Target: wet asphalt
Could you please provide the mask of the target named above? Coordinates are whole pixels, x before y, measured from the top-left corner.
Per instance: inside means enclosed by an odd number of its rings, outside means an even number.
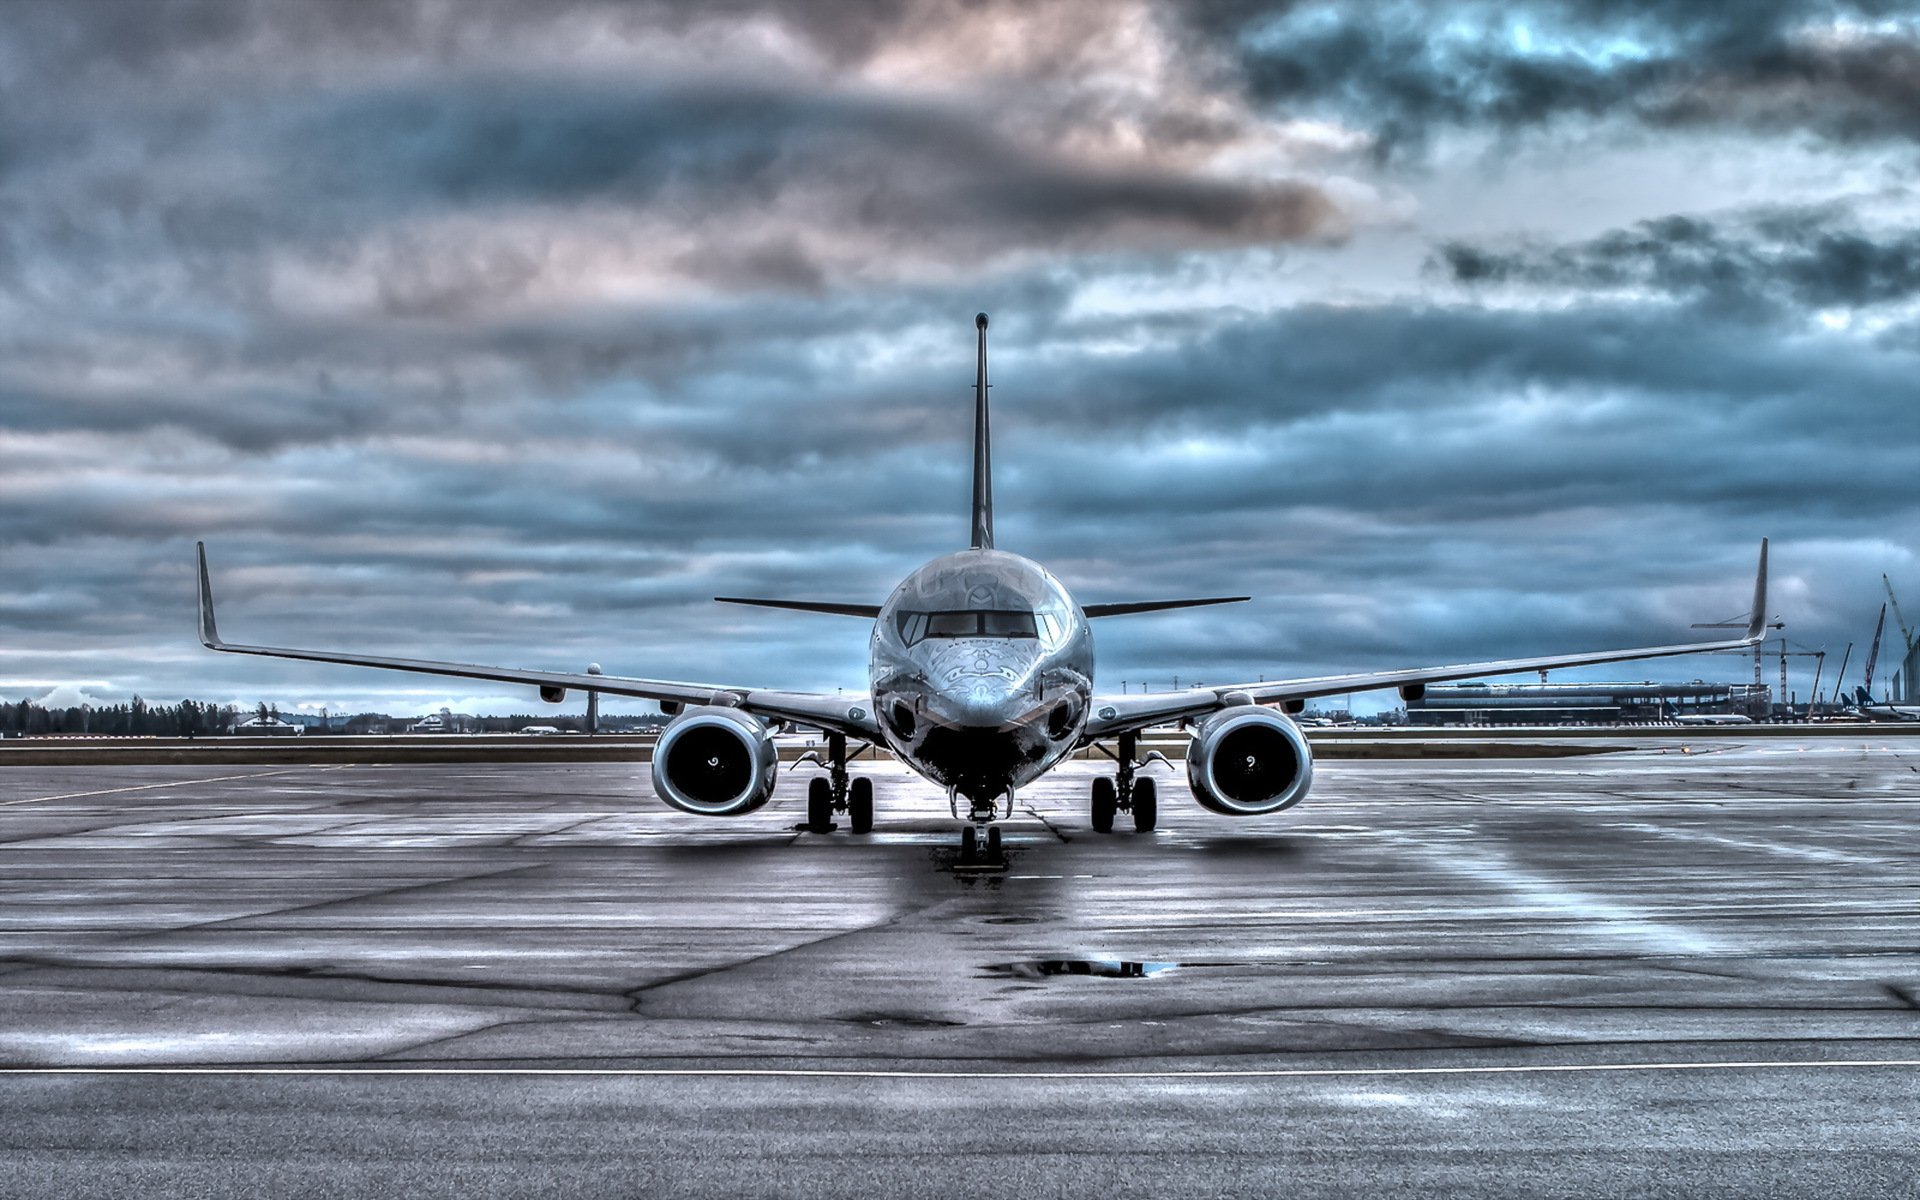
[[[1920,1195],[1920,756],[1895,739],[1691,743],[1675,737],[1625,753],[1579,758],[1324,763],[1307,802],[1278,817],[1242,821],[1206,815],[1166,776],[1157,833],[1094,835],[1086,825],[1091,764],[1073,764],[1022,795],[1004,872],[957,871],[944,798],[900,769],[873,765],[879,817],[874,835],[799,833],[804,772],[784,777],[774,805],[735,821],[694,819],[657,803],[642,764],[10,768],[0,778],[0,1194],[869,1194],[911,1178],[928,1194],[1014,1190],[1050,1195]]]

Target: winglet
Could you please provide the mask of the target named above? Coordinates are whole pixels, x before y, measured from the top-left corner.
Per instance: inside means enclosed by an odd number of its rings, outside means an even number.
[[[1764,638],[1767,624],[1766,609],[1767,597],[1768,540],[1764,537],[1761,542],[1752,611],[1744,639],[1750,643],[1757,642]]]
[[[208,649],[222,649],[223,644],[219,636],[215,620],[214,606],[204,543],[197,542],[199,597],[200,640]]]

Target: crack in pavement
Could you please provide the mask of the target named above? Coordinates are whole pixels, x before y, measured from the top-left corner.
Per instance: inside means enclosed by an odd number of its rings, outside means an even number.
[[[693,981],[739,969],[862,934],[888,928],[952,902],[948,899],[897,912],[884,919],[771,951],[723,964],[682,973],[637,987],[622,993],[631,1003],[630,1011],[637,1015],[647,1015],[642,1008],[647,993],[663,988]]]

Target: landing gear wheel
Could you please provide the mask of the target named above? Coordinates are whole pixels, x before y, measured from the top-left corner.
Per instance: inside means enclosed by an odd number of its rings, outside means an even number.
[[[969,862],[978,856],[978,832],[972,825],[962,828],[960,858]]]
[[[826,777],[816,776],[809,781],[807,808],[807,823],[809,832],[819,834],[830,832],[832,828],[833,800],[831,783]]]
[[[1002,857],[1002,836],[1001,829],[997,826],[990,826],[986,833],[986,856],[990,859],[998,859]]]
[[[1143,833],[1155,830],[1157,818],[1157,789],[1154,779],[1137,779],[1134,783],[1131,809],[1135,830]]]
[[[848,805],[850,831],[854,834],[867,834],[872,830],[874,812],[873,787],[871,779],[861,777],[851,781]]]
[[[1111,777],[1099,776],[1092,781],[1091,818],[1092,827],[1096,832],[1107,833],[1112,831],[1117,805],[1117,797],[1115,783]]]

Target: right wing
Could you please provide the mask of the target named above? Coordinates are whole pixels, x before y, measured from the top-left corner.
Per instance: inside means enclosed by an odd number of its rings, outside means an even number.
[[[524,685],[537,688],[575,689],[679,704],[735,707],[766,717],[877,739],[880,733],[865,694],[848,695],[778,691],[727,685],[633,678],[599,674],[541,671],[349,653],[236,644],[223,641],[218,633],[204,542],[198,544],[200,641],[209,649],[221,652],[301,660]]]
[[[1768,543],[1762,538],[1751,615],[1743,637],[1729,640],[1548,656],[1194,688],[1176,692],[1094,697],[1085,736],[1091,740],[1170,721],[1195,717],[1237,704],[1274,704],[1397,686],[1407,696],[1429,684],[1497,675],[1568,668],[1691,654],[1750,649],[1765,637]]]
[[[1108,603],[1096,603],[1083,605],[1082,610],[1089,619],[1243,602],[1251,597],[1237,596]]]

